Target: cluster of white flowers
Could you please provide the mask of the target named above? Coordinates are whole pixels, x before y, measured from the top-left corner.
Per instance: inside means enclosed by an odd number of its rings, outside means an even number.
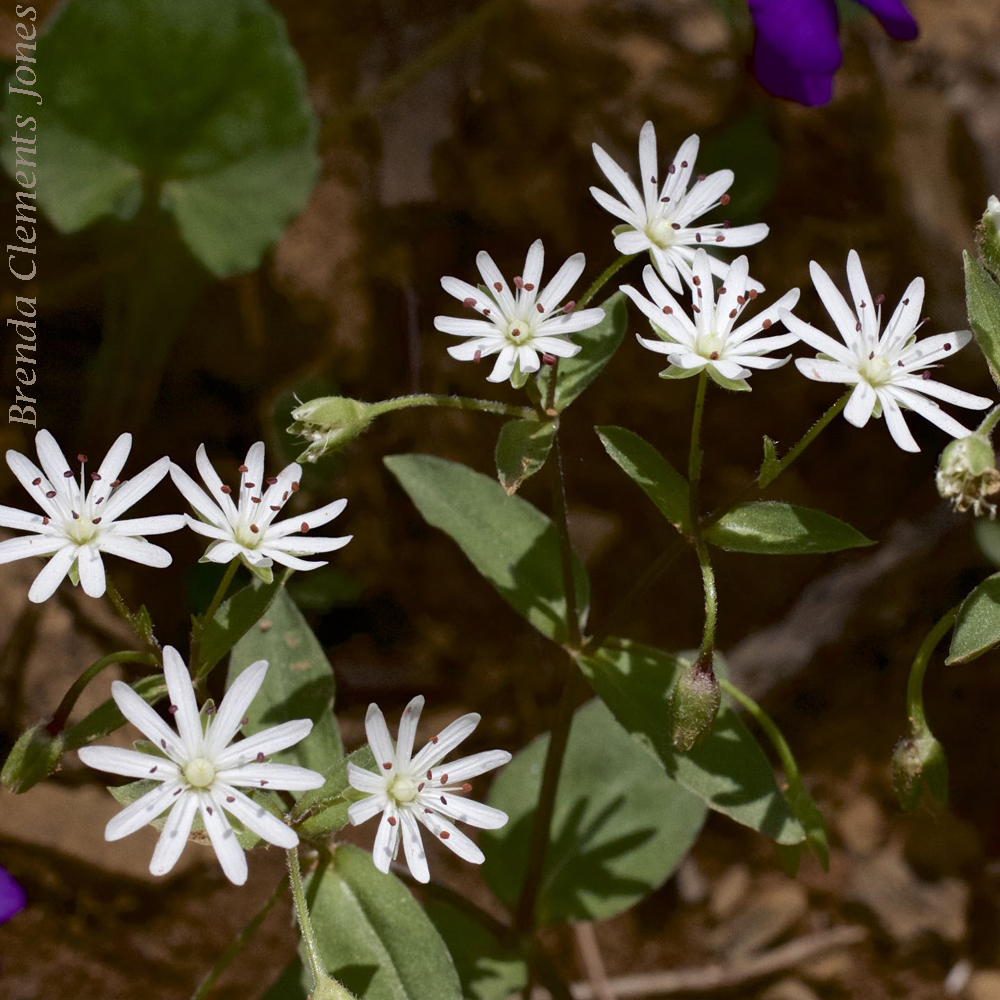
[[[790,289],[771,306],[742,323],[743,311],[765,289],[750,277],[747,256],[738,256],[730,265],[715,255],[718,250],[757,244],[769,234],[765,224],[730,227],[729,222],[701,223],[703,215],[729,203],[734,172],[723,169],[708,175],[694,175],[700,139],[692,135],[683,142],[660,185],[655,128],[646,121],[639,138],[640,187],[599,145],[592,146],[597,163],[619,197],[592,186],[593,198],[620,221],[613,240],[622,255],[650,254],[642,275],[648,298],[629,284],[620,287],[648,319],[655,338],[637,337],[641,345],[668,358],[663,378],[684,378],[704,372],[725,388],[748,390],[751,370],[780,368],[792,358],[769,356],[800,341],[820,352],[817,358],[795,360],[800,373],[811,379],[855,386],[843,415],[850,423],[862,428],[872,416],[883,417],[896,444],[906,451],[919,451],[901,411],[914,411],[957,439],[971,432],[942,409],[935,399],[970,409],[986,409],[992,401],[930,379],[930,369],[969,343],[970,332],[958,331],[917,340],[924,287],[922,278],[913,280],[882,333],[882,296],[871,296],[857,253],[850,251],[847,270],[853,308],[817,263],[809,264],[814,286],[842,339],[842,344],[793,315],[800,290]],[[539,368],[539,360],[550,363],[581,350],[566,335],[592,328],[604,318],[601,308],[557,308],[583,270],[583,254],[571,256],[536,302],[535,292],[541,277],[542,248],[539,240],[530,249],[523,277],[514,278],[515,298],[491,258],[484,252],[476,259],[485,284],[481,289],[451,277],[441,279],[445,290],[485,318],[476,320],[437,316],[437,330],[471,339],[448,350],[458,360],[475,360],[497,352],[501,354],[489,380],[498,382]],[[687,310],[676,297],[686,293],[691,303]]]
[[[130,433],[120,435],[96,470],[87,474],[87,455],[78,454],[79,478],[72,470],[52,434],[42,429],[34,440],[41,469],[23,454],[9,449],[5,459],[16,477],[39,506],[41,514],[0,506],[0,526],[29,533],[0,542],[0,564],[39,555],[49,559],[29,589],[29,600],[40,603],[50,598],[67,575],[79,582],[87,596],[102,597],[107,589],[102,555],[114,555],[151,567],[162,568],[171,565],[171,554],[144,537],[171,532],[187,527],[213,540],[201,561],[228,562],[238,558],[254,573],[269,580],[274,562],[300,570],[312,570],[326,563],[301,557],[333,551],[348,543],[351,536],[336,538],[304,538],[304,534],[333,520],[347,505],[343,499],[311,512],[274,523],[275,516],[299,488],[301,468],[291,463],[275,477],[264,478],[264,444],[254,443],[240,469],[238,503],[209,462],[203,445],[199,447],[195,462],[213,500],[181,468],[164,457],[128,481],[120,478],[133,443]],[[168,473],[198,516],[176,514],[124,519],[120,517],[165,478]]]

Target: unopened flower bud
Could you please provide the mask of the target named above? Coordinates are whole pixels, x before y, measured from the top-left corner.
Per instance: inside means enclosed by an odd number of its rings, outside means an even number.
[[[1000,200],[994,195],[988,199],[987,208],[978,227],[978,240],[985,260],[995,276],[1000,280]]]
[[[917,809],[926,792],[931,802],[943,807],[947,805],[948,795],[947,763],[943,748],[938,740],[928,732],[920,736],[911,736],[900,739],[895,746],[892,757],[892,776],[894,792],[902,808],[908,812]]]
[[[299,457],[299,461],[314,462],[324,455],[336,451],[345,446],[365,432],[379,411],[371,404],[344,397],[323,397],[306,402],[292,411],[293,423],[288,429],[289,433],[299,436],[308,442],[308,447]]]
[[[988,514],[992,520],[996,513],[996,505],[986,499],[1000,492],[1000,473],[996,468],[995,456],[990,441],[978,434],[974,434],[953,441],[943,450],[936,475],[937,489],[942,498],[950,500],[956,510],[962,512],[972,509],[976,517]]]
[[[678,750],[689,751],[710,728],[717,714],[721,699],[720,689],[710,662],[704,664],[700,658],[684,670],[675,685],[670,697],[669,712],[672,743]]]

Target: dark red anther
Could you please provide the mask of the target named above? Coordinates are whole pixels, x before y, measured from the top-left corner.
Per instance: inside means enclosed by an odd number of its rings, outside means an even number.
[[[269,505],[271,510],[275,512],[277,512],[281,510],[281,506],[279,505]]]
[[[557,360],[556,356],[548,353],[543,353],[541,356],[541,362],[546,365],[551,366],[556,364]]]
[[[474,355],[473,359],[474,363],[479,364],[481,360],[482,356],[482,351],[479,349],[477,349]]]
[[[724,194],[720,197],[719,204],[723,206],[729,204],[731,200],[731,196],[727,193],[728,194]]]
[[[271,486],[275,485],[278,481],[276,477],[268,477],[266,480],[267,485]]]
[[[765,319],[762,324],[763,329],[769,329],[772,325],[772,321],[769,319]]]
[[[448,777],[447,773],[446,773],[441,776],[440,782],[442,785],[446,785],[448,781]]]
[[[488,317],[489,316],[491,312],[489,308],[483,308],[482,312],[484,316]]]
[[[474,308],[476,304],[476,300],[472,297],[468,297],[463,300],[463,305],[468,308]]]
[[[158,766],[154,766],[154,767],[150,769],[149,773],[151,774],[155,773],[158,769]]]
[[[439,741],[439,736],[435,735],[430,738],[431,743],[436,745]]]
[[[856,324],[856,332],[860,332],[862,328],[860,321],[859,320]]]
[[[875,299],[875,303],[878,307],[883,304],[885,300],[885,294],[878,294]]]
[[[426,773],[426,778],[429,780],[433,779],[432,778],[432,772],[429,768]]]
[[[729,318],[735,318],[738,314],[738,310],[734,308],[734,309],[731,310],[729,314]]]
[[[758,296],[758,292],[754,289],[749,289],[748,295],[751,300],[755,300]]]
[[[305,534],[310,530],[309,526],[307,522],[303,521],[300,526],[301,533]]]
[[[90,475],[90,479],[95,482],[100,481],[102,477],[98,472],[92,472]]]
[[[80,515],[76,512],[75,511],[71,511],[71,513],[74,519],[79,519]]]
[[[300,485],[298,481],[293,481],[291,485],[291,491],[294,493],[299,491]]]
[[[440,798],[441,803],[446,805],[447,804],[447,800],[445,796],[443,794]]]
[[[397,823],[396,817],[391,816],[387,817],[387,821],[389,825],[394,827]]]
[[[213,815],[213,808],[209,805],[206,809],[207,813],[209,816]]]
[[[247,481],[244,485],[246,489],[251,490],[255,488],[256,484],[248,482]]]
[[[687,168],[688,164],[688,161],[684,160],[686,161],[682,161],[681,166],[683,168]]]
[[[467,782],[462,785],[462,791],[467,793],[472,791],[472,785]]]
[[[89,461],[88,457],[84,454],[77,454],[77,458],[80,463],[85,464]]]
[[[49,499],[55,498],[56,496],[56,491],[52,490],[45,493],[45,497]]]
[[[943,348],[946,352],[950,352],[953,346],[949,343],[944,343]]]
[[[929,371],[923,371],[921,374],[921,378],[925,380],[927,380],[931,378],[931,372]]]
[[[42,480],[40,477],[33,479],[32,484],[33,486],[37,486],[41,484]]]
[[[113,490],[121,485],[122,481],[118,479],[112,481],[110,486]]]
[[[393,766],[391,762],[384,762],[382,765],[385,770],[391,770]]]
[[[718,360],[720,354],[716,351],[712,351],[710,355],[710,360],[714,360],[712,361]]]
[[[674,163],[671,163],[669,167],[668,168],[668,173],[672,175],[676,173],[676,167]]]
[[[693,283],[696,287],[701,285],[701,280],[699,276],[695,275],[693,278]]]
[[[873,360],[875,356],[875,352],[871,351],[869,355],[869,360]]]
[[[230,486],[223,484],[220,488],[220,490],[223,494],[228,495],[232,494],[232,489]]]
[[[263,752],[258,752],[257,756],[256,757],[256,762],[261,763],[263,762],[265,758]]]
[[[696,242],[700,244],[702,241],[702,237],[700,232],[695,234],[695,236]]]
[[[252,503],[259,504],[261,501],[261,497],[257,496],[259,497],[252,497],[250,498]]]
[[[47,525],[51,522],[48,516],[44,516],[42,521],[43,525]]]
[[[697,181],[700,182],[705,180],[707,175],[703,174],[699,174],[696,178]]]
[[[562,306],[562,311],[567,314],[571,313],[575,308],[576,304],[575,300],[571,300]]]
[[[743,306],[746,302],[746,298],[743,296],[737,296],[737,302],[739,306]]]
[[[672,223],[671,226],[674,230],[678,230],[681,228],[680,224],[676,223]]]
[[[248,717],[244,716],[241,720],[240,724],[241,728],[247,725],[249,721]]]
[[[172,715],[176,714],[178,710],[178,706],[172,703],[168,708],[168,713]]]
[[[525,283],[524,287],[526,291],[530,291],[534,290],[535,286],[533,283]]]
[[[242,474],[246,474],[249,470],[245,464],[241,464],[237,470]]]
[[[226,802],[231,804],[235,802],[235,796],[227,796],[226,798]]]
[[[725,238],[724,234],[720,234],[715,237],[715,242],[719,243],[724,242]]]
[[[425,782],[420,782],[418,785],[417,790],[418,792],[422,791],[425,786]]]
[[[101,523],[102,519],[101,517],[98,517],[92,520],[94,521],[92,522],[95,526]]]
[[[904,306],[908,306],[909,302],[909,298],[905,298],[901,301]]]
[[[65,479],[66,478],[73,478],[74,474],[71,470],[66,470],[63,474]]]
[[[173,796],[175,797],[180,794],[183,790],[182,788],[178,788],[174,791]]]
[[[664,306],[662,309],[662,312],[667,315],[669,315],[673,313],[672,307],[668,306]]]
[[[441,831],[440,833],[440,837],[442,840],[446,840],[450,838],[450,833],[447,831]]]
[[[524,288],[524,282],[522,276],[515,276],[513,280],[515,287],[520,290]]]
[[[251,524],[250,527],[251,532],[255,534],[259,533],[259,527],[255,524]]]

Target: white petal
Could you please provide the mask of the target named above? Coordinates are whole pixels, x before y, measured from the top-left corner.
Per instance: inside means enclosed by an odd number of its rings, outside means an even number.
[[[614,238],[614,246],[621,254],[634,255],[652,248],[654,245],[644,231],[637,229],[633,229],[616,234]]]
[[[27,512],[5,506],[0,505],[0,527],[44,533],[46,527],[43,523],[43,517],[39,514]]]
[[[254,761],[261,752],[266,757],[302,741],[309,735],[314,723],[308,719],[289,721],[267,729],[247,738],[232,744],[217,756],[215,761],[217,770],[224,770]]]
[[[922,378],[918,376],[907,375],[893,379],[893,384],[939,399],[952,404],[972,409],[984,409],[993,405],[993,401],[985,397],[975,395],[934,380]]]
[[[224,781],[213,789],[215,802],[224,803],[224,809],[264,840],[287,850],[297,846],[299,839],[295,831],[259,804],[253,801],[234,787],[227,786]]]
[[[532,373],[537,371],[540,366],[540,359],[536,351],[530,346],[525,345],[518,348],[518,361],[520,369],[523,373]]]
[[[114,442],[101,463],[97,471],[98,478],[94,480],[91,488],[90,497],[96,497],[107,484],[119,479],[130,452],[132,444],[132,435],[128,433],[123,433]]]
[[[39,535],[12,538],[0,542],[0,564],[3,564],[34,556],[45,556],[65,547],[71,550],[75,550],[75,546],[62,535]]]
[[[236,521],[237,513],[236,506],[232,499],[231,494],[223,491],[223,481],[210,461],[204,444],[200,444],[196,454],[196,465],[200,475],[208,491],[207,495],[211,504],[217,504],[223,513],[231,523]],[[173,466],[170,473],[173,474]],[[193,504],[197,510],[197,505]]]
[[[274,538],[281,537],[301,531],[301,526],[304,522],[309,525],[310,531],[323,526],[337,517],[346,508],[348,501],[342,498],[317,509],[296,517],[291,517],[269,526],[265,533],[265,539],[269,541]]]
[[[625,204],[636,216],[644,222],[646,217],[644,201],[635,185],[626,172],[597,144],[592,144],[592,151],[599,167],[614,187]]]
[[[170,645],[163,648],[164,675],[171,703],[171,711],[187,755],[191,757],[198,755],[202,745],[202,729],[197,701],[188,669],[177,650]]]
[[[508,822],[509,816],[503,811],[456,794],[437,795],[433,800],[428,799],[427,806],[452,819],[482,829],[499,829]]]
[[[162,547],[148,542],[140,538],[120,537],[111,533],[103,533],[100,540],[100,547],[103,552],[123,558],[147,566],[155,568],[165,568],[171,564],[172,558],[169,552]]]
[[[148,792],[120,812],[109,821],[105,829],[105,840],[110,842],[121,839],[135,832],[151,822],[165,811],[178,798],[183,796],[182,785],[176,780],[170,780]]]
[[[949,357],[966,346],[971,340],[971,333],[967,331],[954,331],[950,333],[928,337],[916,343],[902,353],[899,359],[903,361],[904,366],[911,369],[918,369]]]
[[[491,374],[486,379],[496,383],[505,381],[509,379],[513,370],[516,358],[516,349],[508,345],[499,353],[497,361]]]
[[[861,333],[857,328],[859,321],[836,286],[825,271],[814,260],[810,264],[810,275],[823,304],[837,328],[845,344],[857,351],[861,351],[863,347]],[[836,357],[827,347],[817,347],[817,349]],[[805,334],[799,333],[803,340],[812,344]],[[798,321],[804,328],[808,325]],[[799,329],[786,323],[792,329]]]
[[[900,348],[909,338],[918,325],[923,304],[925,290],[924,279],[918,276],[910,283],[887,324],[879,346],[879,353],[885,353]]]
[[[112,696],[119,709],[128,721],[176,761],[184,760],[183,747],[177,734],[164,722],[150,705],[145,701],[127,684],[121,681],[113,681],[111,688]]]
[[[103,515],[108,520],[112,520],[143,498],[160,482],[166,477],[170,468],[170,458],[164,457],[133,478],[124,482],[106,502]]]
[[[245,557],[252,558],[253,553],[235,542],[219,541],[208,548],[202,558],[203,560],[215,563],[223,564],[231,562],[234,558]]]
[[[388,772],[392,767],[395,756],[393,744],[384,716],[377,704],[371,703],[368,708],[365,721],[366,736],[377,765],[384,768]]]
[[[77,553],[77,562],[80,578],[81,587],[88,596],[98,598],[104,595],[106,587],[105,572],[99,547],[93,543],[81,546]]]
[[[492,337],[468,340],[460,344],[449,346],[446,350],[449,355],[456,360],[463,361],[477,361],[489,356],[503,349],[507,342],[505,337]]]
[[[267,660],[259,660],[246,667],[233,682],[226,693],[213,720],[208,734],[207,747],[208,753],[213,756],[220,754],[230,743],[242,726],[242,721],[259,690],[266,676],[268,665]]]
[[[656,207],[658,198],[658,171],[655,129],[651,121],[646,121],[641,129],[639,141],[639,170],[647,216],[652,215]]]
[[[580,345],[575,344],[568,340],[555,336],[536,336],[532,341],[532,346],[539,351],[563,358],[572,357],[579,353],[581,349]]]
[[[6,462],[20,483],[33,499],[50,518],[63,518],[65,515],[59,504],[57,497],[51,498],[44,496],[49,491],[55,489],[43,475],[41,470],[22,454],[9,449],[6,453]],[[42,480],[39,484],[35,485],[36,478]]]
[[[477,267],[491,295],[495,298],[505,319],[511,319],[515,312],[515,303],[508,284],[490,255],[485,251],[481,251],[477,254],[476,261]]]
[[[544,263],[544,248],[541,239],[532,242],[527,253],[522,277],[525,285],[526,289],[529,293],[534,293],[533,297],[537,295],[541,280]],[[531,289],[527,289],[528,285],[534,286]]]
[[[210,792],[199,794],[199,805],[204,825],[224,873],[230,881],[237,885],[245,884],[247,877],[247,864],[245,854],[224,814],[221,804],[221,797]]]
[[[277,563],[299,571],[308,571],[316,569],[327,564],[320,561],[306,561],[290,554],[286,547],[292,547],[292,543],[282,541],[279,546],[263,546],[257,550],[257,554]]]
[[[169,470],[171,479],[184,498],[201,517],[220,528],[228,528],[229,524],[223,511],[187,473],[176,464],[172,464]]]
[[[116,520],[108,525],[106,530],[110,533],[123,536],[141,536],[166,533],[175,531],[184,527],[187,521],[185,515],[160,515],[132,519]]]
[[[600,206],[626,224],[633,225],[637,223],[642,224],[642,220],[635,213],[619,200],[614,198],[597,187],[592,186],[589,191]]]
[[[954,438],[961,438],[972,434],[971,430],[967,428],[945,411],[935,402],[911,390],[894,386],[889,389],[899,402],[918,414]]]
[[[877,398],[876,392],[867,381],[862,380],[858,382],[844,410],[845,419],[854,426],[861,428],[867,424],[872,414]]]
[[[28,596],[29,600],[34,603],[40,603],[52,596],[67,574],[76,558],[78,547],[71,544],[66,546],[64,542],[65,547],[58,549],[51,557],[36,577],[29,589]]]
[[[833,383],[854,384],[861,380],[856,370],[839,362],[816,358],[796,358],[795,364],[799,371],[808,378],[818,381]]]
[[[262,549],[272,555],[277,551],[281,551],[294,555],[312,555],[336,551],[347,545],[352,540],[353,536],[328,537],[312,537],[290,536],[272,542],[266,539]]]
[[[766,357],[754,354],[745,355],[736,352],[726,354],[726,361],[751,369],[772,370],[782,367],[791,360],[791,355],[781,358]]]
[[[472,733],[479,724],[481,717],[478,713],[467,713],[451,723],[436,736],[431,739],[413,759],[411,767],[414,773],[421,773],[443,759]]]
[[[166,875],[172,870],[183,851],[187,841],[198,805],[198,798],[192,794],[182,794],[169,813],[156,845],[150,864],[149,869],[153,875],[160,876]]]
[[[902,450],[909,452],[919,452],[920,450],[909,429],[893,394],[885,389],[878,389],[877,393],[889,431],[895,442]]]
[[[847,275],[850,288],[855,307],[855,314],[862,322],[866,341],[874,347],[878,338],[877,318],[878,312],[865,277],[859,256],[853,248],[849,253],[847,263]]]
[[[162,781],[178,777],[179,771],[177,765],[171,761],[138,751],[108,746],[86,746],[77,751],[79,757],[89,767],[110,773],[130,777]]]
[[[781,310],[780,315],[781,320],[790,332],[797,334],[800,339],[820,353],[825,354],[842,363],[850,366],[855,357],[850,350],[827,335],[801,320],[786,310]]]
[[[511,760],[511,753],[501,750],[491,750],[477,753],[442,765],[432,772],[432,779],[440,781],[442,774],[447,773],[448,783],[460,783],[504,765]]]
[[[441,277],[441,284],[445,291],[464,304],[469,298],[473,301],[475,309],[480,313],[485,309],[489,309],[497,305],[492,299],[485,295],[476,287],[460,279],[449,276]]]
[[[549,336],[561,336],[590,328],[604,321],[605,317],[603,309],[595,308],[576,310],[568,314],[551,316],[543,321],[539,328],[542,335]]]
[[[252,762],[236,767],[223,769],[217,772],[220,779],[237,787],[253,787],[292,791],[309,790],[321,787],[325,780],[322,774],[310,769],[294,765],[271,763],[256,763]]]
[[[351,825],[357,826],[366,822],[386,808],[388,800],[384,792],[380,792],[353,803],[348,807],[348,818]]]
[[[441,315],[434,318],[434,327],[440,332],[457,336],[468,336],[485,337],[496,336],[500,333],[498,326],[488,320],[479,320],[467,318],[459,318]]]
[[[400,831],[397,809],[394,802],[387,803],[378,829],[373,847],[373,860],[376,868],[388,875],[390,864],[395,858],[398,847]]]
[[[424,704],[424,698],[421,694],[412,699],[404,709],[401,718],[398,730],[398,736],[395,753],[395,763],[398,770],[406,767],[410,762],[412,755],[415,738],[420,717]]]
[[[683,202],[676,219],[682,226],[686,226],[717,205],[719,200],[733,184],[735,177],[731,170],[723,169],[710,174],[703,180],[696,182]]]
[[[462,859],[474,864],[481,864],[485,859],[480,849],[463,833],[448,820],[437,812],[428,812],[420,809],[416,814],[417,819],[439,839],[445,846]]]
[[[350,786],[361,791],[371,793],[379,793],[385,790],[385,781],[382,777],[348,761],[347,768],[347,776]]]
[[[583,272],[585,265],[585,254],[577,253],[567,259],[548,283],[539,296],[538,302],[543,308],[547,312],[561,305]]]
[[[65,457],[54,437],[46,430],[40,430],[35,439],[36,451],[41,465],[46,475],[58,492],[67,497],[72,497],[75,503],[78,492],[78,488]]]
[[[248,471],[242,474],[241,485],[241,492],[244,488],[249,489],[246,484],[253,484],[253,489],[259,488],[264,481],[264,471],[265,447],[263,441],[257,441],[249,449],[243,463]]]
[[[690,135],[681,145],[671,162],[671,168],[662,188],[661,195],[669,198],[671,202],[676,202],[686,195],[688,183],[693,172],[700,144],[700,138],[696,135]]]
[[[417,822],[410,809],[402,809],[399,814],[405,858],[410,871],[415,880],[425,884],[429,882],[429,871],[425,852]]]

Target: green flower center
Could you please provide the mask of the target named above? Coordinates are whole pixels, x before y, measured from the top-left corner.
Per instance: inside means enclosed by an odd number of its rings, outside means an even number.
[[[213,783],[216,773],[214,766],[209,760],[200,757],[193,759],[186,764],[183,771],[184,777],[190,785],[199,788],[207,788]]]
[[[532,338],[533,334],[531,326],[526,322],[522,320],[514,320],[509,323],[507,330],[507,337],[509,342],[515,345],[522,346]]]
[[[92,522],[89,518],[81,517],[68,522],[66,528],[66,535],[79,545],[84,545],[92,541],[99,533],[99,527]]]
[[[393,781],[389,789],[389,793],[398,803],[409,803],[415,798],[418,792],[418,787],[416,782],[408,776],[404,775],[397,775]]]

